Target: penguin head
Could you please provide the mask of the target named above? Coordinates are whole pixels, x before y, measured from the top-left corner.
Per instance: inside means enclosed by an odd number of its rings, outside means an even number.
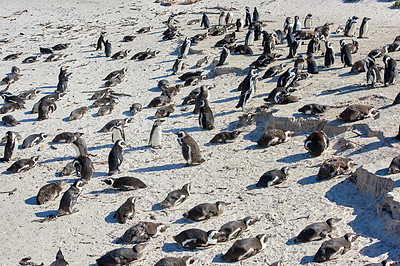
[[[220,232],[215,230],[211,230],[207,232],[207,235],[208,241],[213,241],[217,240],[220,235]]]
[[[288,175],[289,167],[286,166],[281,168],[281,172],[285,174],[286,175]]]
[[[165,232],[167,228],[166,225],[159,223],[158,222],[156,229],[157,227],[157,232]]]
[[[227,205],[228,204],[222,201],[217,201],[219,202],[216,202],[217,209],[220,211],[222,211]]]
[[[184,260],[186,264],[184,265],[189,265],[194,263],[195,262],[195,258],[191,256],[186,256],[182,258],[184,259],[182,260]]]
[[[250,216],[248,216],[243,219],[246,226],[248,227],[252,225],[258,221],[260,220],[254,218]]]
[[[40,159],[40,155],[32,157],[31,158],[32,161],[36,162]]]
[[[72,186],[76,187],[76,189],[77,187],[79,191],[81,191],[83,187],[86,183],[84,180],[81,180],[79,179],[75,181]]]
[[[112,185],[114,183],[114,179],[112,178],[108,178],[103,180],[102,181],[108,185]]]
[[[330,227],[335,228],[335,227],[341,219],[339,218],[329,218],[326,222]]]
[[[44,133],[40,133],[40,137],[44,139],[44,137],[45,139],[48,135]]]
[[[255,237],[260,241],[260,245],[261,244],[264,249],[266,245],[266,243],[268,240],[268,238],[266,234],[260,234]]]
[[[189,135],[188,134],[185,130],[180,130],[179,132],[175,133],[177,135],[178,139],[181,139]]]
[[[189,183],[187,184],[186,184],[181,188],[187,191],[190,196],[191,186],[191,184]]]
[[[62,180],[56,182],[56,184],[62,189],[68,184],[64,181],[60,181]]]
[[[140,243],[142,244],[138,244],[132,247],[132,248],[134,252],[139,254],[142,253],[142,252],[146,246],[148,244],[146,243]]]
[[[344,40],[340,40],[340,47],[343,47],[346,43],[346,41]]]
[[[353,233],[348,233],[344,235],[344,237],[347,241],[351,243],[355,242],[355,240],[361,235],[357,235]]]
[[[383,57],[383,61],[386,67],[387,67],[389,60],[391,59],[390,56],[386,55]]]
[[[127,200],[127,202],[133,205],[135,205],[136,199],[135,197],[129,197]]]

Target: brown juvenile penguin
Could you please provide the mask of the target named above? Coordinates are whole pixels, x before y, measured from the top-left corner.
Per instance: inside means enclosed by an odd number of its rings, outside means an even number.
[[[44,203],[52,200],[58,197],[63,189],[66,185],[66,181],[57,181],[59,182],[47,184],[40,188],[38,193],[37,196],[36,201],[38,205],[44,204]]]
[[[355,104],[348,107],[340,114],[338,118],[344,122],[354,122],[360,120],[366,119],[367,118],[374,117],[377,113],[377,111],[372,107],[365,105],[357,104]]]
[[[84,106],[85,107],[81,107],[74,110],[70,113],[69,120],[70,121],[76,120],[82,118],[84,115],[89,109],[88,107]]]
[[[305,141],[305,142],[304,146],[306,150],[308,150],[311,155],[316,156],[320,156],[329,146],[329,139],[326,134],[322,131],[314,131]]]
[[[280,144],[289,141],[292,136],[294,133],[290,131],[286,131],[278,129],[267,129],[263,135],[260,138],[257,143],[259,147],[266,147]]]
[[[336,176],[341,175],[350,170],[354,165],[354,164],[353,160],[349,158],[337,157],[325,160],[321,166],[318,173],[317,178],[319,180],[325,179],[332,178]]]
[[[113,217],[114,218],[116,218],[119,223],[124,224],[126,223],[127,219],[133,219],[133,218],[135,214],[135,206],[136,198],[134,197],[129,197],[117,210]]]
[[[238,137],[241,132],[242,131],[228,131],[226,132],[221,132],[215,135],[210,141],[210,143],[227,143],[227,141],[233,141]]]

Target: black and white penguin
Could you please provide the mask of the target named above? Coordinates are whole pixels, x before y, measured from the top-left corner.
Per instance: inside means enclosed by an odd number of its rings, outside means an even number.
[[[73,134],[67,141],[67,143],[71,143],[71,144],[77,155],[75,156],[87,156],[89,155],[88,150],[86,143],[83,138],[79,137],[81,136],[77,134]]]
[[[250,27],[250,26],[252,23],[252,15],[250,9],[250,7],[246,6],[245,9],[245,22],[244,27]]]
[[[283,63],[282,64],[271,67],[266,71],[262,77],[262,79],[269,78],[273,77],[281,73],[286,66],[288,64]]]
[[[384,76],[384,85],[387,86],[394,84],[396,80],[399,76],[399,72],[396,60],[387,55],[386,54],[383,58],[383,61],[385,65]]]
[[[359,31],[359,35],[358,38],[367,38],[366,35],[368,31],[368,23],[369,25],[368,21],[372,19],[371,18],[365,17],[364,17],[361,24]]]
[[[40,156],[35,156],[28,159],[21,159],[13,163],[7,170],[8,172],[15,173],[25,172],[35,167],[36,166],[36,162],[39,160]]]
[[[234,19],[232,13],[229,11],[226,16],[226,24],[232,24],[234,23]]]
[[[61,67],[60,71],[59,78],[57,86],[57,89],[54,91],[57,93],[65,93],[67,89],[70,76],[73,74],[69,72],[65,72],[67,71],[67,68],[65,68]]]
[[[378,83],[383,83],[382,77],[381,76],[380,71],[377,66],[375,62],[375,58],[373,57],[367,56],[365,65],[367,68],[366,73],[367,85],[370,81],[371,83],[371,87],[375,87],[375,84]]]
[[[187,67],[187,64],[183,62],[183,57],[181,54],[175,61],[173,65],[172,70],[173,75],[175,75],[182,71],[183,70]]]
[[[68,163],[67,163],[65,167],[64,167],[60,173],[60,176],[68,176],[74,174],[76,170],[74,166],[73,165],[73,161]]]
[[[37,204],[40,205],[52,200],[53,200],[58,197],[67,183],[64,181],[59,181],[55,183],[46,184],[40,188],[38,193],[36,199]]]
[[[230,54],[230,50],[225,46],[224,46],[220,56],[219,62],[218,62],[217,66],[221,66],[225,64],[228,61],[226,61]]]
[[[297,74],[297,68],[293,67],[289,68],[288,68],[279,78],[277,82],[277,87],[287,87],[291,85],[291,84],[294,80]]]
[[[166,257],[158,261],[154,266],[189,266],[189,265],[194,263],[195,262],[195,258],[191,256],[185,256],[181,258],[173,257]]]
[[[219,232],[215,230],[211,230],[207,232],[204,231],[200,229],[188,229],[183,231],[177,235],[174,236],[174,240],[181,246],[184,248],[193,249],[195,249],[199,247],[204,247],[217,244],[220,233]]]
[[[267,129],[260,138],[257,142],[257,145],[261,147],[267,147],[276,145],[289,141],[294,133],[295,132],[290,131],[286,131],[278,129]]]
[[[117,125],[113,126],[112,130],[111,128],[112,138],[112,142],[114,143],[118,140],[123,140],[121,141],[125,142],[125,137],[124,126],[123,128],[122,123],[118,123]]]
[[[301,23],[299,19],[299,16],[295,16],[293,28],[293,32],[295,33],[296,32],[301,31]]]
[[[389,259],[385,259],[387,260],[384,260],[378,263],[370,263],[363,265],[366,266],[394,266],[400,262],[396,262]]]
[[[211,109],[208,104],[208,101],[206,100],[202,100],[201,103],[200,107],[199,120],[200,127],[207,130],[211,130],[214,129],[214,118],[213,113]]]
[[[226,15],[224,11],[223,10],[220,14],[219,18],[218,23],[219,26],[223,26],[226,25]]]
[[[353,37],[355,34],[356,29],[356,25],[357,21],[359,18],[355,16],[352,17],[352,18],[347,21],[344,32],[344,35],[348,37]]]
[[[122,141],[124,140],[117,140],[114,144],[114,145],[109,154],[108,159],[109,170],[108,175],[112,175],[118,172],[119,174],[120,170],[121,172],[120,167],[123,161],[123,146],[121,146],[126,144]]]
[[[266,234],[259,234],[254,238],[250,238],[238,240],[233,244],[225,254],[221,256],[222,259],[229,262],[239,261],[250,257],[255,255],[265,249],[267,245],[268,238]]]
[[[5,145],[5,148],[3,158],[0,159],[0,161],[7,162],[11,160],[15,154],[18,148],[18,139],[20,138],[19,134],[15,134],[17,133],[11,131],[7,131],[6,133],[6,137],[7,141]]]
[[[299,55],[296,59],[294,65],[295,69],[297,69],[297,71],[300,71],[304,69],[305,67],[306,60],[305,60],[303,55]]]
[[[96,52],[98,50],[102,50],[102,46],[104,42],[104,37],[106,32],[101,32],[97,42],[96,48]]]
[[[312,25],[312,14],[307,14],[304,21],[304,28],[306,29],[310,29]]]
[[[206,220],[209,219],[214,216],[218,216],[222,214],[227,204],[225,202],[219,201],[213,204],[209,203],[203,203],[196,206],[191,209],[183,214],[183,217],[194,221]]]
[[[256,7],[255,6],[253,12],[252,21],[253,23],[261,21],[260,20],[260,16],[258,11]]]
[[[130,108],[130,111],[133,116],[134,116],[139,112],[143,110],[143,108],[142,104],[138,103],[134,103]]]
[[[203,13],[200,27],[204,27],[206,29],[210,28],[210,21],[206,13],[204,11]]]
[[[385,46],[384,47],[371,50],[368,54],[367,57],[376,58],[382,57],[388,53],[388,48],[389,47]]]
[[[344,237],[337,238],[333,238],[322,243],[313,260],[315,262],[323,262],[339,258],[342,255],[348,252],[351,248],[353,244],[358,237],[359,236],[352,233],[348,233],[343,236]]]
[[[77,175],[83,180],[88,181],[90,181],[94,173],[94,168],[92,160],[87,156],[83,156],[79,155],[73,162],[73,167],[75,167]]]
[[[305,227],[294,240],[295,243],[301,242],[305,242],[316,241],[324,239],[328,236],[328,234],[335,230],[337,223],[342,219],[334,218],[330,218],[324,222],[319,222],[311,224]]]
[[[199,164],[205,162],[205,159],[201,156],[200,149],[198,145],[194,139],[184,130],[180,130],[177,134],[177,140],[181,147],[183,156],[187,162],[188,165]]]
[[[65,258],[61,250],[61,249],[60,247],[56,255],[56,260],[49,265],[52,266],[68,266],[69,264],[65,259]]]
[[[284,167],[280,169],[281,170],[276,169],[268,171],[262,175],[256,185],[258,187],[268,187],[270,186],[279,184],[287,180],[289,174],[288,173],[289,168],[288,167]]]
[[[329,146],[329,139],[326,134],[322,131],[314,131],[305,141],[304,147],[311,155],[316,156],[320,156]]]
[[[400,173],[400,156],[396,156],[391,162],[389,167],[388,170],[388,174],[393,174]]]
[[[341,56],[341,61],[344,65],[344,67],[351,66],[352,66],[352,59],[351,52],[349,47],[343,39],[342,41],[341,39],[340,44],[341,50],[340,48]]]
[[[261,22],[255,22],[254,25],[254,41],[256,41],[260,40],[261,34],[262,36],[263,27]]]
[[[72,186],[64,193],[61,199],[59,207],[56,216],[59,217],[64,215],[68,215],[76,212],[78,211],[72,208],[76,205],[78,197],[79,197],[85,184],[85,181],[81,180],[76,180]]]
[[[325,160],[322,164],[317,175],[317,180],[332,178],[336,176],[344,174],[344,173],[349,171],[355,165],[352,159],[348,158],[338,157],[334,158],[333,158]]]
[[[105,55],[106,57],[110,57],[112,52],[111,42],[110,44],[109,40],[106,40],[105,44],[104,42],[105,50]]]
[[[96,261],[98,266],[120,266],[127,265],[131,262],[137,260],[141,258],[143,254],[143,251],[146,245],[144,244],[138,244],[130,248],[119,248],[108,252],[104,255],[98,259]]]
[[[42,99],[39,104],[38,109],[38,119],[39,121],[47,119],[49,119],[49,113],[50,113],[54,112],[57,108],[55,101],[56,100],[50,99]]]
[[[240,18],[236,20],[236,32],[240,32],[243,31],[243,27],[244,25],[243,20],[244,19]]]
[[[248,31],[245,37],[245,45],[252,46],[254,42],[254,28],[253,26],[249,26],[249,27]]]
[[[15,126],[20,124],[20,122],[18,122],[14,116],[10,115],[6,115],[2,117],[2,123],[5,125],[11,126]]]
[[[161,223],[145,222],[138,222],[140,223],[136,224],[127,230],[125,232],[120,238],[119,241],[126,243],[136,244],[146,242],[150,240],[152,238],[154,238],[158,236],[162,233],[166,231],[166,227],[165,225]]]
[[[127,68],[121,68],[123,69],[116,70],[109,73],[104,79],[105,80],[111,80],[118,77],[124,77],[127,72]],[[94,100],[98,98],[101,98],[99,97],[93,98],[95,97],[93,97],[90,99]]]
[[[297,52],[298,49],[301,43],[301,40],[297,38],[295,38],[291,44],[289,48],[289,56],[288,54],[287,58],[294,58],[296,56]]]
[[[190,47],[191,45],[191,41],[189,37],[186,37],[184,41],[179,49],[180,55],[183,57],[181,58],[186,58],[189,52]]]
[[[53,50],[58,50],[56,51],[61,50],[67,49],[70,45],[70,43],[59,43],[61,44],[57,44],[52,47]]]
[[[333,49],[332,43],[328,41],[326,42],[325,43],[326,49],[324,57],[324,65],[327,69],[328,68],[334,65],[335,57],[335,53]]]
[[[256,69],[252,69],[249,74],[250,74],[250,76],[247,82],[244,84],[243,85],[241,92],[240,98],[238,103],[236,106],[236,108],[240,108],[240,106],[243,110],[247,104],[252,98],[255,94],[256,90],[256,84],[258,77],[258,75],[256,73]]]
[[[204,65],[208,64],[209,58],[209,56],[205,56],[204,58],[199,59],[196,63],[195,68],[199,68],[204,66]]]
[[[83,135],[85,133],[75,132],[76,133],[68,132],[64,132],[55,136],[51,142],[54,143],[67,143],[69,139],[70,139],[74,136],[72,135],[77,135],[79,137]]]
[[[269,102],[275,104],[286,104],[299,101],[299,98],[290,94],[290,92],[292,92],[296,90],[291,87],[286,88],[284,87],[276,87],[269,93],[268,97],[263,99],[264,101]]]
[[[164,208],[174,207],[175,206],[179,205],[185,201],[187,200],[190,195],[190,190],[191,186],[190,184],[186,184],[180,189],[179,189],[169,192],[167,196],[159,205]]]
[[[289,29],[293,29],[293,21],[292,17],[287,17],[285,20],[283,29],[286,34],[289,30]]]
[[[133,219],[133,218],[135,214],[135,206],[136,198],[134,197],[129,197],[117,210],[114,215],[113,218],[116,218],[119,223],[124,224],[126,223],[127,219]]]
[[[126,118],[124,119],[114,119],[108,122],[104,127],[100,129],[100,132],[104,133],[106,132],[110,132],[114,126],[118,125],[120,123],[123,125],[121,126],[126,126],[127,124],[132,122],[134,120],[131,118]]]
[[[89,110],[89,108],[85,106],[81,107],[80,107],[76,109],[71,112],[68,120],[71,121],[79,119],[83,117],[85,113]]]
[[[351,105],[344,110],[340,115],[339,113],[338,119],[339,119],[344,122],[353,122],[373,117],[377,114],[377,112],[373,107],[365,105],[357,104],[353,104],[355,105]]]
[[[327,110],[331,109],[331,107],[327,105],[313,104],[309,104],[305,105],[297,110],[300,112],[307,115],[313,115],[322,113],[326,111]]]
[[[150,134],[149,143],[148,143],[151,147],[156,148],[161,148],[162,144],[162,122],[166,121],[164,120],[157,119],[153,124]]]
[[[242,131],[228,131],[226,132],[221,132],[216,134],[210,141],[210,143],[227,143],[227,141],[233,141],[238,137],[241,132]]]
[[[319,73],[317,65],[313,55],[311,54],[310,53],[307,57],[307,72],[311,74],[317,74]]]
[[[114,178],[108,178],[102,181],[108,185],[110,185],[115,189],[124,191],[135,190],[148,187],[147,186],[147,185],[139,179],[134,177],[128,176],[124,176],[126,177]]]
[[[24,140],[22,144],[22,149],[29,148],[39,144],[40,143],[44,141],[44,140],[47,136],[48,135],[44,133],[40,133],[38,134],[34,134],[30,135],[24,139]]]
[[[228,222],[221,226],[219,230],[220,236],[218,240],[218,242],[224,242],[229,241],[232,239],[238,238],[242,233],[248,230],[251,225],[255,224],[258,220],[250,216],[248,216],[243,219]]]

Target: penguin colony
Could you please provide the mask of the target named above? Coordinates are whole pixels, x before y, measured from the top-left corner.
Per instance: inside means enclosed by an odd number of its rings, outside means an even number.
[[[365,72],[366,88],[398,88],[399,35],[391,45],[371,50],[359,63],[353,59],[369,36],[372,20],[365,16],[357,33],[357,17],[348,18],[343,32],[331,39],[333,23],[314,25],[312,14],[306,14],[304,20],[298,16],[282,18],[283,29],[274,29],[270,27],[256,7],[233,12],[223,11],[218,16],[204,11],[198,19],[187,23],[193,31],[180,32],[185,20],[183,14],[171,14],[163,24],[163,41],[177,41],[177,51],[171,54],[177,57],[166,70],[169,80],[151,76],[151,70],[144,74],[154,79],[161,94],[140,103],[135,100],[133,90],[119,90],[129,79],[129,70],[141,61],[154,60],[161,56],[160,51],[150,48],[132,55],[129,64],[116,65],[101,82],[101,72],[98,79],[103,88],[89,91],[90,106],[73,102],[74,89],[70,81],[80,74],[78,66],[68,67],[68,60],[57,52],[72,53],[74,48],[73,40],[47,48],[43,42],[37,55],[27,57],[19,63],[21,52],[17,51],[4,57],[3,61],[11,61],[15,65],[2,81],[1,97],[5,100],[0,113],[16,113],[2,116],[4,152],[1,160],[6,166],[7,172],[25,179],[33,168],[39,168],[47,176],[56,172],[46,161],[56,158],[63,163],[59,176],[72,178],[72,182],[61,180],[41,180],[35,202],[51,212],[41,222],[68,223],[77,216],[85,216],[82,206],[92,204],[96,197],[118,194],[118,202],[110,203],[109,218],[102,217],[102,222],[126,224],[121,233],[115,242],[130,245],[113,249],[107,244],[96,260],[98,265],[123,265],[139,259],[146,266],[146,242],[174,243],[173,251],[165,248],[166,252],[175,252],[174,257],[167,253],[154,265],[183,265],[209,263],[200,260],[204,247],[223,246],[224,252],[215,256],[216,261],[236,262],[257,255],[255,265],[276,261],[275,265],[296,265],[300,263],[294,259],[285,262],[269,256],[268,251],[278,241],[286,241],[268,233],[267,228],[257,232],[251,227],[265,228],[273,219],[244,211],[232,218],[227,215],[239,212],[238,202],[224,202],[225,193],[214,193],[207,203],[199,194],[202,186],[215,190],[213,183],[199,182],[196,186],[181,179],[178,184],[170,173],[156,178],[170,178],[168,194],[138,197],[137,190],[151,190],[158,179],[148,179],[135,170],[135,160],[139,160],[142,152],[155,153],[154,161],[159,160],[183,169],[195,168],[195,180],[209,174],[206,164],[214,160],[224,160],[222,156],[213,157],[212,149],[222,145],[231,145],[231,151],[245,132],[230,128],[226,130],[220,126],[223,112],[217,111],[214,91],[223,90],[213,85],[214,72],[233,67],[232,58],[241,57],[250,62],[245,75],[233,81],[224,90],[235,89],[237,105],[232,102],[231,109],[241,115],[249,116],[257,96],[267,96],[261,109],[279,108],[279,104],[290,104],[303,100],[294,95],[304,82],[325,74],[334,66],[348,68],[350,73]],[[268,152],[278,145],[289,145],[293,138],[303,137],[304,147],[299,150],[311,158],[322,158],[316,180],[324,180],[350,173],[355,164],[351,158],[340,157],[330,158],[327,154],[332,147],[331,136],[316,128],[306,134],[288,129],[268,128],[253,140],[262,151]],[[342,235],[334,234],[338,228],[347,224],[337,217],[326,216],[326,221],[313,221],[289,242],[298,243],[321,241],[320,248],[315,250],[313,262],[322,262],[345,257],[347,252],[356,254],[358,234],[341,230]],[[97,53],[111,62],[126,60],[132,49],[120,50],[120,42],[134,44],[142,35],[149,34],[154,30],[152,26],[138,27],[136,34],[123,36],[117,41],[114,34],[101,31],[98,38],[93,39]],[[47,91],[48,87],[23,91],[18,85],[24,76],[27,64],[41,64],[45,62],[66,62],[53,68],[57,71],[53,91]],[[258,188],[263,192],[289,183],[296,167],[286,162],[275,169],[262,169],[264,175],[252,177],[254,184],[243,178],[243,190],[250,190],[246,185]],[[351,123],[366,119],[373,119],[378,113],[377,108],[363,104],[348,104],[336,118],[342,123]],[[298,111],[306,117],[324,114],[337,108],[330,105],[320,105],[306,101]],[[18,134],[18,127],[25,122],[20,109],[25,109],[31,102],[33,107],[29,113],[35,120],[29,134]],[[56,261],[50,265],[68,265],[68,260],[79,263],[64,245],[56,254]],[[41,132],[33,125],[47,122],[67,124],[64,129],[70,131]],[[205,39],[213,40],[215,47],[204,47],[203,55],[195,64],[190,60]],[[132,143],[140,143],[124,136],[134,137],[135,133],[147,131],[150,138],[142,142],[143,147],[132,147]],[[105,147],[98,146],[100,138],[86,138],[82,130],[97,131],[106,142]],[[397,156],[390,164],[388,174],[400,173],[400,160]],[[198,131],[208,131],[209,144],[197,142]],[[176,222],[160,213],[181,211],[181,218]],[[113,110],[124,103],[129,103],[122,117]],[[171,238],[164,237],[174,223],[185,224],[181,228],[175,227]],[[136,218],[138,213],[148,212],[152,213],[145,222]],[[95,120],[107,115],[110,121],[102,127]],[[268,93],[264,81],[272,81],[277,86]],[[60,108],[68,108],[69,115],[59,119]],[[183,119],[195,120],[195,128],[187,127]],[[187,256],[186,249],[198,250],[197,256]],[[158,157],[160,150],[168,150],[167,159]],[[77,124],[79,120],[89,121],[86,129]],[[146,117],[152,120],[152,126],[144,129]],[[173,136],[175,147],[164,140]],[[156,115],[142,117],[147,110]],[[36,155],[31,157],[25,155],[23,149]],[[162,132],[165,125],[172,134]],[[29,263],[25,257],[19,264]],[[154,205],[147,207],[146,199]],[[257,55],[250,59],[245,55]],[[59,151],[66,155],[63,159]],[[27,198],[35,195],[23,195]],[[147,67],[154,67],[154,62]]]

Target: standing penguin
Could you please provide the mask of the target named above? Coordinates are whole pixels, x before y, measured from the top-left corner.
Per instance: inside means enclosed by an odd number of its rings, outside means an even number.
[[[346,26],[344,31],[344,35],[348,37],[353,37],[355,35],[356,25],[358,18],[359,17],[354,16],[349,20],[347,21]]]
[[[226,25],[226,15],[224,11],[222,11],[219,17],[219,24],[217,25],[222,26]]]
[[[304,23],[304,28],[306,29],[310,29],[312,25],[312,14],[308,14],[305,18]]]
[[[228,12],[226,16],[226,24],[232,24],[234,23],[234,19],[232,13],[230,12]]]
[[[341,50],[340,48],[341,56],[341,61],[344,65],[344,67],[351,66],[352,66],[352,57],[351,52],[349,47],[343,39],[342,41],[341,39],[340,44]]]
[[[385,65],[384,74],[384,85],[387,86],[394,84],[396,80],[399,76],[399,72],[396,60],[395,60],[388,55],[386,55],[383,57],[383,61]]]
[[[206,161],[202,158],[199,147],[195,140],[184,130],[180,130],[177,134],[177,140],[179,144],[180,144],[182,148],[182,152],[183,156],[187,162],[188,165],[199,164],[200,164]]]
[[[65,93],[67,89],[69,80],[69,77],[73,74],[71,73],[65,73],[61,75],[59,75],[59,80],[57,86],[56,93]]]
[[[183,57],[181,54],[175,61],[173,67],[172,66],[173,75],[175,75],[179,73],[180,71],[184,70],[187,66],[187,64],[182,61]]]
[[[3,158],[0,159],[0,161],[6,162],[10,161],[15,154],[18,148],[18,139],[21,137],[15,133],[16,132],[8,131],[7,130],[6,136],[7,141],[5,145],[4,155]]]
[[[307,72],[311,74],[317,74],[319,73],[317,65],[313,55],[311,54],[310,53],[307,57]]]
[[[49,119],[49,114],[50,112],[54,112],[57,108],[55,101],[56,100],[50,99],[42,99],[39,104],[38,111],[38,120],[41,121],[47,119]]]
[[[112,52],[111,45],[111,43],[107,40],[104,45],[105,45],[105,55],[106,57],[110,57]]]
[[[81,179],[86,181],[86,182],[91,180],[92,177],[94,172],[94,168],[92,160],[87,156],[78,156],[73,162],[73,167],[75,167],[77,175],[80,176]]]
[[[96,51],[99,50],[103,49],[102,48],[102,46],[104,42],[104,38],[105,32],[101,32],[97,42]]]
[[[200,113],[200,109],[201,101],[203,100],[208,101],[209,97],[209,87],[205,85],[204,85],[200,87],[200,92],[197,96],[195,100],[195,106],[193,112],[194,114],[198,114]]]
[[[213,113],[211,109],[208,104],[208,101],[206,100],[202,100],[201,103],[200,108],[199,119],[199,123],[202,128],[207,130],[211,130],[214,129],[214,118]]]
[[[204,12],[202,16],[201,25],[199,26],[206,28],[204,29],[208,29],[210,26],[210,21],[206,13]]]
[[[120,172],[120,167],[123,161],[123,149],[122,145],[126,145],[125,144],[122,140],[117,140],[114,145],[112,149],[109,154],[108,159],[109,170],[108,175],[112,175],[116,173],[116,172]]]
[[[266,234],[259,234],[254,238],[250,238],[238,240],[233,244],[225,254],[221,256],[222,259],[229,262],[239,261],[250,257],[253,256],[261,251],[266,248],[266,245],[268,238]]]
[[[367,83],[371,82],[371,86],[374,87],[376,83],[382,83],[383,81],[379,70],[376,64],[375,65],[375,60],[374,57],[372,61],[371,59],[366,65],[367,65],[367,74],[366,72],[367,78]],[[367,59],[369,58],[368,56]]]
[[[301,40],[297,38],[295,38],[291,44],[291,46],[289,48],[289,56],[288,54],[287,58],[294,58],[296,56],[297,52],[298,49],[301,43]]]
[[[324,62],[324,66],[327,68],[331,67],[334,63],[335,58],[335,54],[332,45],[332,43],[328,41],[326,42],[325,43],[326,49],[324,57],[325,58]]]
[[[362,23],[359,30],[359,34],[358,38],[369,38],[367,37],[366,36],[366,35],[368,31],[368,21],[372,19],[371,18],[365,17],[364,17],[362,21]]]
[[[113,126],[111,130],[112,134],[112,141],[114,144],[117,140],[121,140],[125,142],[125,134],[123,124],[122,122],[118,122],[115,126]]]
[[[160,204],[161,207],[167,208],[171,207],[176,206],[182,203],[186,200],[187,200],[190,195],[190,189],[191,185],[189,184],[185,184],[181,189],[175,190],[171,192],[169,192],[167,196]]]
[[[69,264],[65,259],[65,258],[61,250],[61,248],[59,248],[59,250],[56,255],[56,261],[53,262],[49,265],[52,266],[68,266]]]
[[[82,189],[85,183],[83,180],[76,180],[72,186],[65,192],[61,199],[58,211],[57,212],[56,217],[61,217],[59,216],[68,215],[76,212],[78,211],[73,209],[73,208],[76,204],[78,198],[82,191]]]
[[[291,85],[291,84],[295,79],[295,78],[297,75],[297,68],[295,67],[290,67],[292,68],[288,68],[279,78],[277,82],[277,87],[283,87],[285,88]]]
[[[293,27],[293,32],[295,33],[299,31],[301,31],[301,23],[299,19],[299,16],[295,16],[295,19]]]
[[[348,233],[343,236],[344,237],[338,238],[333,238],[322,243],[313,260],[315,262],[323,262],[339,258],[342,255],[348,252],[351,248],[353,244],[358,237],[359,236],[352,233]]]
[[[157,119],[153,124],[150,135],[149,141],[149,145],[154,148],[161,148],[162,138],[162,122],[166,121]]]
[[[66,141],[69,143],[71,143],[73,148],[77,154],[77,156],[88,156],[88,149],[86,143],[83,138],[79,137],[81,136],[78,131],[77,133],[75,133]]]
[[[254,42],[254,29],[252,25],[248,27],[250,28],[249,29],[246,35],[245,40],[245,45],[252,46]]]
[[[260,20],[260,16],[258,11],[256,7],[254,7],[253,15],[252,20],[253,23],[261,21]]]
[[[240,97],[239,102],[236,106],[236,108],[240,108],[244,109],[248,101],[252,100],[251,99],[254,95],[256,91],[256,84],[257,78],[256,69],[252,69],[250,72],[250,76],[251,75],[247,82],[243,86]]]
[[[227,59],[228,58],[230,54],[230,50],[225,46],[224,46],[220,56],[219,62],[218,62],[217,66],[221,66],[225,64]]]
[[[189,37],[186,37],[182,45],[179,50],[180,52],[180,54],[182,58],[186,58],[189,52],[190,47],[191,43],[191,41]]]
[[[116,218],[119,223],[124,224],[126,223],[127,219],[133,219],[133,218],[135,214],[135,206],[136,198],[134,197],[129,197],[117,210],[113,217],[114,218]]]
[[[289,29],[293,29],[293,19],[291,17],[287,17],[285,20],[284,25],[284,32],[287,33],[291,30]]]
[[[244,19],[240,18],[236,20],[236,32],[241,32],[243,29],[243,20]]]
[[[252,16],[250,11],[250,7],[246,6],[245,9],[246,14],[245,17],[245,23],[244,27],[250,27],[250,26],[252,23],[251,18],[252,20]]]

